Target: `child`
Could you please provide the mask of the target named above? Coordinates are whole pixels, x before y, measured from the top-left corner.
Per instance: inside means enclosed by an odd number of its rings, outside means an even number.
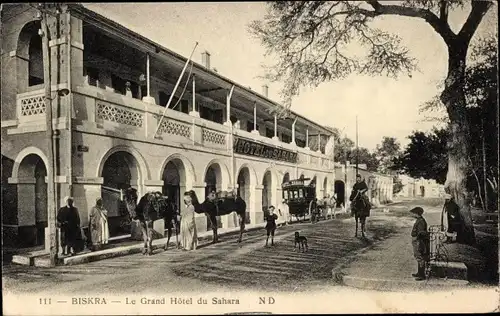
[[[423,216],[424,210],[420,207],[416,207],[410,210],[411,213],[415,214],[416,220],[411,233],[413,250],[414,256],[417,261],[418,265],[418,272],[411,275],[415,277],[415,281],[420,281],[425,280],[425,264],[428,260],[429,252],[429,241],[427,229],[427,223]]]
[[[271,236],[271,245],[274,246],[274,236],[276,228],[276,221],[278,217],[274,212],[274,206],[270,206],[268,209],[268,214],[265,219],[267,221],[266,228],[267,234],[266,245],[265,245],[267,248],[268,244],[269,236]]]

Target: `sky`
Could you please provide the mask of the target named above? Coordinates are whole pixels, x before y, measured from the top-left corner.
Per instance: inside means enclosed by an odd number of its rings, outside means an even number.
[[[440,92],[438,85],[446,76],[447,66],[447,52],[443,41],[431,27],[421,20],[402,17],[383,17],[375,22],[377,27],[387,31],[396,30],[413,57],[417,59],[419,71],[408,77],[393,79],[382,76],[368,76],[352,75],[344,80],[324,83],[315,88],[304,88],[292,102],[292,110],[321,124],[339,128],[349,138],[356,140],[356,116],[358,121],[358,134],[359,146],[374,150],[384,136],[396,137],[403,147],[408,143],[407,136],[415,130],[428,131],[436,124],[425,120],[423,115],[418,113],[419,105],[427,101]],[[266,12],[266,4],[262,2],[172,2],[168,3],[92,3],[85,6],[186,57],[190,55],[195,43],[200,43],[193,56],[194,61],[201,63],[201,53],[206,50],[211,53],[211,66],[216,68],[220,74],[261,93],[263,84],[269,85],[269,98],[280,103],[280,83],[266,82],[258,76],[265,75],[262,65],[272,63],[271,57],[265,57],[265,51],[258,39],[252,37],[248,31],[248,25],[251,21],[263,18]],[[488,33],[496,34],[496,3],[484,19],[473,41]],[[470,8],[466,7],[461,11],[450,13],[450,24],[456,33],[465,21]]]

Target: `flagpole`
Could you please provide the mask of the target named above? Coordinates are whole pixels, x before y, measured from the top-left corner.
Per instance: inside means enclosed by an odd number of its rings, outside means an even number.
[[[197,46],[198,46],[198,42],[197,41],[194,47],[188,60],[187,60],[174,88],[166,105],[162,115],[159,121],[155,132],[153,136],[153,138],[155,137],[158,131],[161,126],[162,121],[165,115],[165,113],[169,106],[172,100],[180,82],[189,63]],[[186,79],[189,80],[189,79],[190,78]]]

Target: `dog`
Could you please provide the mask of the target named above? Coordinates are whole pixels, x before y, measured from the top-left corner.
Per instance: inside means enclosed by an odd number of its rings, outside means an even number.
[[[308,247],[307,238],[304,236],[300,236],[299,232],[295,232],[295,240],[294,251],[296,248],[298,243],[299,247],[299,251],[300,251],[302,247],[302,252],[307,251],[308,251]]]

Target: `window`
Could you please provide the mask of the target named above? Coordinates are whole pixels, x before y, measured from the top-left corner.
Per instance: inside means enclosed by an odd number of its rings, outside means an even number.
[[[231,123],[234,124],[239,120],[234,116],[231,115],[230,118]]]
[[[42,51],[42,41],[40,36],[35,35],[30,39],[29,50],[29,54],[28,73],[29,71],[28,85],[31,86],[42,84],[44,83],[44,75]]]
[[[247,132],[251,132],[254,128],[254,122],[247,121]],[[257,132],[259,130],[259,126],[257,125],[256,124],[256,128]]]
[[[220,109],[215,110],[205,106],[200,106],[200,117],[204,119],[208,120],[221,124],[223,124],[223,111],[224,110]]]
[[[298,190],[299,194],[299,198],[303,198],[304,197],[304,193],[302,189],[300,189]]]
[[[282,142],[289,143],[290,143],[292,139],[291,136],[290,136],[286,134],[282,134]]]

